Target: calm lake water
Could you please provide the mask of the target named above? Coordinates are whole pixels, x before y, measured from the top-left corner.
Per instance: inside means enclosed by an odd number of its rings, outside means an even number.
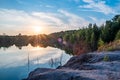
[[[71,56],[65,53],[64,51],[57,48],[49,47],[45,48],[39,47],[32,47],[31,45],[27,45],[29,46],[22,47],[22,49],[17,48],[16,46],[12,46],[8,48],[0,48],[0,80],[22,80],[22,79],[27,77],[29,72],[34,70],[35,69],[39,67],[40,68],[55,68],[62,64],[62,65],[66,63],[69,59]]]

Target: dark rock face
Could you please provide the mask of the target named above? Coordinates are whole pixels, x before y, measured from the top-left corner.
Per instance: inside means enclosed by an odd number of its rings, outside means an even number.
[[[120,80],[120,51],[115,51],[113,52],[105,52],[97,53],[97,52],[85,54],[79,56],[75,56],[70,59],[65,65],[58,67],[58,69],[51,69],[43,68],[39,68],[31,72],[28,77],[27,80]]]
[[[53,70],[46,72],[43,73],[39,72],[39,74],[35,75],[29,77],[28,80],[95,80],[93,79],[92,79],[80,76],[79,74],[78,76],[79,72],[74,72],[74,70],[70,70],[69,72],[69,68],[67,72],[66,70],[68,69],[63,70],[65,69],[57,69],[55,70],[51,71]]]

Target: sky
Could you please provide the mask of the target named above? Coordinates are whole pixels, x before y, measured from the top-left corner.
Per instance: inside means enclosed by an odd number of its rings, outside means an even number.
[[[8,35],[18,35],[19,33],[27,35],[40,34],[49,34],[55,32],[63,31],[68,30],[72,30],[81,28],[85,27],[90,23],[95,23],[100,26],[101,25],[107,20],[109,20],[116,15],[120,13],[120,0],[0,0],[0,33],[1,35],[4,33]]]

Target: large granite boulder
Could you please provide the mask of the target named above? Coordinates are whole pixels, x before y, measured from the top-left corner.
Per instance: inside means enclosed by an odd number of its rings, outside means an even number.
[[[112,52],[103,52],[97,53],[97,52],[85,54],[79,56],[75,56],[70,59],[66,64],[62,66],[57,68],[57,69],[40,68],[39,68],[31,72],[26,80],[120,80],[120,51],[116,51]]]

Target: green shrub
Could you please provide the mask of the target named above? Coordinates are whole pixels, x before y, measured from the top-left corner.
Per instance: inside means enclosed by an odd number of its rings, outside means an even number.
[[[120,38],[120,30],[119,30],[116,35],[116,38],[114,39],[119,40]]]
[[[103,59],[103,61],[109,61],[109,56],[107,55],[105,55]]]

